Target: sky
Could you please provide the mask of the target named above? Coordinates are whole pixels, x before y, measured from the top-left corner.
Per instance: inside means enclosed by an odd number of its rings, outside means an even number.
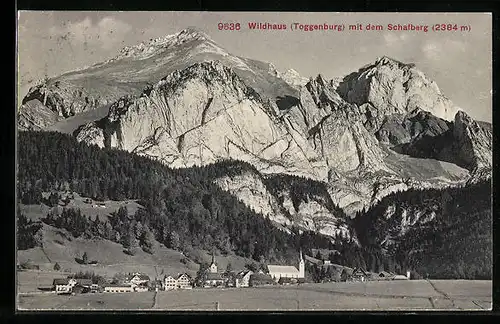
[[[315,76],[320,73],[328,78],[345,75],[385,55],[406,63],[415,63],[420,70],[437,83],[442,93],[453,101],[456,105],[476,119],[492,122],[492,16],[487,13],[339,13],[261,12],[146,12],[86,11],[20,11],[18,17],[18,99],[22,99],[34,82],[45,77],[53,77],[69,71],[89,66],[116,56],[121,48],[178,32],[187,27],[195,27],[203,31],[222,47],[232,54],[272,63],[281,71],[292,68],[305,77]],[[324,30],[304,31],[291,29],[293,23],[306,24],[336,24],[345,26],[344,31]],[[287,30],[251,30],[247,25],[253,22],[287,24]],[[429,25],[429,32],[388,30],[388,25]],[[458,30],[444,31],[431,31],[432,25],[443,24],[457,25]],[[217,25],[221,23],[239,23],[241,27],[238,31],[219,30]],[[366,30],[366,24],[382,26],[383,30]],[[349,30],[348,25],[361,24],[364,30]],[[459,26],[467,26],[469,31],[461,31]]]

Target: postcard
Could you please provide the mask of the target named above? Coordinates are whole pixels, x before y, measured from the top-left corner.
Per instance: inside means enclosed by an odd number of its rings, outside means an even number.
[[[492,310],[492,17],[491,13],[239,12],[18,11],[17,34],[17,169],[16,262],[17,310],[24,311],[112,310],[187,311]]]

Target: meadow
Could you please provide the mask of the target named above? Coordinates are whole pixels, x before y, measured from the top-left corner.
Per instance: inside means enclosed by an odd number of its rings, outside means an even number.
[[[289,311],[371,310],[487,310],[492,308],[492,281],[446,280],[414,280],[404,281],[354,282],[315,284],[302,284],[298,286],[278,286],[250,288],[199,289],[155,292],[114,294],[108,293],[86,294],[71,296],[58,296],[54,294],[42,294],[24,293],[19,295],[18,309],[32,310],[37,309],[70,310],[92,309],[107,310],[122,310],[127,309],[157,311],[184,311],[188,310],[201,311]]]

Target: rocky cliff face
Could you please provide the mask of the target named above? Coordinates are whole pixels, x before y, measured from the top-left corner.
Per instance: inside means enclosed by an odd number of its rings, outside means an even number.
[[[484,174],[483,169],[491,169],[492,161],[492,133],[491,128],[482,126],[463,111],[459,111],[456,115],[453,123],[444,123],[441,119],[441,125],[427,130],[414,137],[404,145],[400,145],[397,149],[402,152],[411,156],[432,158],[453,163],[469,170],[473,173],[479,172]]]
[[[308,81],[292,70],[282,74],[271,64],[231,55],[204,34],[193,30],[186,30],[179,33],[124,49],[118,56],[106,62],[50,80],[31,90],[20,109],[19,128],[58,129],[63,119],[75,121],[86,112],[106,108],[108,114],[90,121],[86,119],[71,131],[80,140],[106,147],[115,147],[155,158],[172,167],[203,165],[227,159],[237,159],[253,164],[263,175],[282,174],[298,175],[324,183],[333,202],[351,214],[374,203],[392,192],[410,188],[441,187],[466,183],[470,171],[481,169],[483,175],[491,165],[491,131],[459,112],[455,115],[455,107],[440,91],[436,84],[413,66],[385,57],[343,78],[328,80],[320,75]],[[284,202],[273,203],[257,178],[242,177],[235,179],[220,179],[219,184],[262,212],[274,215],[276,222],[285,224],[290,217],[305,228],[316,228],[335,235],[343,231],[321,204],[304,200],[302,209],[288,209],[286,189],[281,196]],[[318,225],[317,219],[329,219],[326,223]]]
[[[370,117],[374,119],[372,123],[374,128],[378,127],[385,116],[400,113],[404,114],[418,108],[431,112],[434,116],[451,121],[458,110],[449,99],[442,95],[436,83],[430,80],[412,64],[405,64],[387,57],[383,57],[376,60],[374,64],[369,65],[345,77],[337,89],[344,99],[359,106],[365,105]]]

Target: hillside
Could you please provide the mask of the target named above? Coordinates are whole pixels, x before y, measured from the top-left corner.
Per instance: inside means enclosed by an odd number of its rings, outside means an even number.
[[[137,239],[141,247],[155,241],[170,247],[185,251],[191,248],[211,250],[215,249],[224,254],[234,254],[257,261],[290,262],[296,259],[300,241],[307,237],[307,228],[299,216],[287,223],[280,223],[266,215],[248,208],[244,203],[220,188],[220,176],[232,177],[255,169],[250,165],[235,161],[227,161],[203,167],[175,170],[170,169],[158,162],[123,151],[103,149],[80,142],[68,135],[46,132],[20,132],[19,137],[19,163],[18,186],[20,202],[25,205],[24,210],[27,214],[45,213],[42,217],[45,224],[70,231],[75,238],[82,236],[87,238],[98,237],[122,244],[125,249]],[[64,208],[58,207],[58,211],[44,208],[43,204],[58,204],[59,198],[43,197],[43,191],[53,191],[68,190],[78,193]],[[339,220],[348,232],[342,211],[332,203],[323,186],[322,197],[319,201],[327,212],[323,217]],[[106,210],[99,207],[97,213],[94,208],[82,203],[83,197],[105,202],[108,213],[97,221],[95,217]],[[336,235],[329,235],[319,242],[321,246],[310,246],[328,248]],[[339,235],[338,240],[352,240],[348,235]],[[122,199],[136,200],[125,204]],[[306,181],[301,188],[308,186]]]
[[[416,190],[394,193],[384,198],[376,205],[364,212],[360,212],[353,221],[362,246],[378,249],[382,255],[388,256],[396,262],[393,266],[412,269],[421,275],[433,278],[492,279],[492,255],[493,257],[491,190],[491,181],[481,181],[474,184],[458,188]]]
[[[260,263],[295,263],[299,249],[309,254],[313,249],[338,250],[335,262],[352,267],[362,266],[374,272],[383,267],[403,273],[408,267],[435,277],[489,278],[491,227],[491,187],[493,136],[491,124],[475,120],[459,109],[417,65],[382,56],[346,76],[329,79],[320,74],[306,78],[293,70],[281,73],[273,64],[231,54],[200,30],[190,29],[127,47],[108,61],[39,82],[25,97],[18,113],[18,196],[24,214],[19,215],[22,251],[40,246],[53,230],[67,231],[75,241],[102,240],[110,250],[121,247],[124,254],[155,258],[163,248],[179,251],[210,251]],[[485,267],[470,266],[476,252]],[[105,206],[97,210],[85,202],[86,198]],[[70,190],[76,196],[66,202],[61,195]]]

